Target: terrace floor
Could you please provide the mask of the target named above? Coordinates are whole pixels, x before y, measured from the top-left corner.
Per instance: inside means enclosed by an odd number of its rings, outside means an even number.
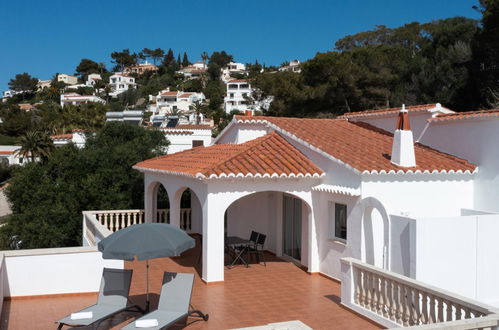
[[[315,329],[379,329],[380,326],[340,306],[340,284],[334,281],[319,275],[310,275],[295,265],[269,254],[266,267],[255,263],[248,268],[240,266],[225,270],[225,283],[205,285],[200,278],[199,250],[193,249],[176,258],[163,258],[150,261],[150,274],[151,310],[157,306],[163,271],[180,272],[188,272],[196,274],[191,303],[194,308],[210,314],[209,322],[199,321],[189,317],[187,329],[226,329],[265,325],[270,323],[299,320]],[[95,303],[97,294],[79,294],[54,297],[34,297],[4,301],[0,329],[56,329],[55,321],[71,313]],[[126,262],[125,267],[134,269],[131,291],[131,299],[136,303],[143,305],[145,301],[145,262]],[[138,313],[123,313],[101,324],[100,329],[118,329],[134,320]]]

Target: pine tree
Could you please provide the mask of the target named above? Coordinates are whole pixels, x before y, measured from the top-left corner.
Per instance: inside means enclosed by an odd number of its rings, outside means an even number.
[[[190,65],[190,63],[188,59],[187,53],[185,51],[183,55],[182,66],[185,67],[187,66]],[[180,59],[180,53],[179,55],[179,61]]]

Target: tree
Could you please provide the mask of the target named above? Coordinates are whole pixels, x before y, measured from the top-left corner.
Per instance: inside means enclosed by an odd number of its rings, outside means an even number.
[[[7,194],[12,206],[13,213],[6,224],[0,228],[0,241],[3,249],[8,247],[10,238],[16,237],[20,248],[42,248],[81,245],[81,212],[85,210],[98,209],[126,209],[143,207],[143,175],[131,167],[138,162],[160,155],[168,143],[161,132],[116,122],[108,124],[94,135],[88,135],[86,147],[80,149],[71,144],[55,149],[48,160],[43,163],[30,163],[14,172]]]
[[[22,110],[16,105],[5,108],[0,112],[3,122],[0,126],[0,133],[4,135],[11,136],[22,136],[28,131],[32,129],[34,125],[33,121],[33,117],[32,113]]]
[[[182,62],[182,67],[186,67],[190,65],[191,64],[188,59],[187,53],[185,52],[184,51]]]
[[[123,51],[119,52],[113,52],[111,55],[112,61],[115,65],[114,71],[123,71],[126,67],[134,65],[137,63],[137,54],[133,53],[132,55],[129,50],[130,49],[124,49]]]
[[[30,76],[28,73],[24,72],[24,73],[15,75],[15,78],[11,79],[10,80],[8,84],[11,89],[17,92],[19,92],[23,94],[23,100],[24,98],[24,94],[27,93],[33,93],[37,90],[38,79]]]
[[[102,72],[103,69],[100,64],[92,60],[86,58],[81,60],[79,65],[76,67],[75,71],[75,75],[80,76],[80,77],[83,81],[89,74]]]
[[[21,136],[20,141],[21,148],[16,152],[26,158],[30,158],[33,163],[37,157],[45,161],[47,159],[54,148],[54,146],[49,134],[44,132],[36,131],[29,131],[23,136]]]
[[[211,54],[209,63],[216,63],[219,67],[223,68],[224,67],[233,60],[233,56],[228,54],[224,51],[223,51],[218,52],[216,51]]]
[[[154,65],[156,65],[157,61],[163,57],[164,56],[164,52],[161,48],[153,49],[144,48],[140,53],[143,57],[152,59]]]
[[[205,65],[206,65],[206,63],[209,58],[209,56],[207,52],[205,51],[200,54],[202,55],[200,55],[202,60]]]
[[[172,50],[170,48],[167,53],[164,57],[163,60],[163,65],[166,67],[170,67],[175,62],[175,58]]]

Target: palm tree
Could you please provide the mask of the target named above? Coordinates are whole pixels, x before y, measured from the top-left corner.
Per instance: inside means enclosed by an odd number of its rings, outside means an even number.
[[[201,57],[205,66],[206,66],[206,62],[209,58],[209,56],[207,52],[205,51],[201,53]]]
[[[21,136],[20,141],[21,147],[16,153],[25,157],[30,157],[31,161],[34,162],[35,158],[39,157],[43,160],[47,159],[54,148],[53,142],[48,134],[44,132],[36,131],[29,131],[23,136]]]
[[[190,113],[195,113],[196,115],[196,124],[200,125],[201,116],[199,115],[204,114],[205,114],[206,110],[206,107],[201,101],[197,100],[193,103],[193,111]]]

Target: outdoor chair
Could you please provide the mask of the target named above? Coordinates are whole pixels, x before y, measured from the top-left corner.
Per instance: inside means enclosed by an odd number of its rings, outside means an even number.
[[[165,272],[157,310],[145,315],[124,327],[123,329],[135,329],[142,326],[147,327],[147,329],[160,329],[167,328],[182,320],[187,324],[187,317],[193,314],[201,318],[205,321],[208,321],[210,315],[204,314],[198,310],[189,310],[194,278],[194,274],[180,273]]]
[[[250,247],[247,252],[251,255],[252,254],[257,256],[258,262],[259,264],[260,262],[260,256],[262,257],[264,265],[266,266],[266,263],[264,253],[264,246],[266,238],[266,235],[264,234],[259,233],[255,243],[254,247]]]
[[[141,312],[139,307],[130,303],[129,299],[129,293],[132,275],[132,270],[104,268],[97,303],[78,312],[68,315],[55,323],[59,323],[58,329],[62,329],[63,325],[74,326],[90,326],[94,329],[97,329],[102,321],[109,318],[114,315],[124,311],[132,311]]]

